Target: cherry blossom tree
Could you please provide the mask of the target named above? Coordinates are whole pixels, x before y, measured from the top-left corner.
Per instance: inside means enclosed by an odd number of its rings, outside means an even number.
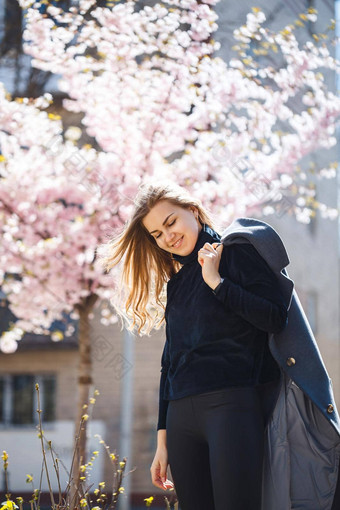
[[[269,201],[282,203],[280,191],[292,189],[297,164],[304,156],[321,147],[328,148],[335,144],[334,128],[340,102],[325,86],[320,68],[335,69],[335,64],[325,43],[317,46],[310,40],[300,49],[291,24],[276,34],[263,27],[265,15],[256,8],[248,15],[246,24],[234,33],[241,48],[240,57],[227,63],[212,55],[220,46],[211,37],[217,26],[217,17],[212,7],[217,1],[175,0],[136,11],[136,2],[132,0],[117,5],[112,9],[96,8],[94,0],[80,2],[80,13],[75,8],[66,13],[51,5],[47,10],[49,17],[42,16],[36,8],[28,11],[25,49],[32,57],[35,66],[61,75],[60,88],[71,97],[63,103],[69,111],[84,112],[83,127],[95,138],[101,149],[116,159],[110,167],[110,181],[115,172],[124,176],[125,187],[130,182],[129,195],[133,194],[143,175],[169,175],[214,208],[224,224],[233,216],[256,210]],[[267,47],[281,53],[284,65],[278,69],[257,63],[250,55],[249,47]],[[310,192],[302,186],[298,192],[299,200],[290,199],[291,211],[301,221],[308,222],[313,208],[308,207]],[[338,213],[321,204],[314,204],[325,217]],[[296,113],[290,104],[293,97],[301,101],[301,110]],[[306,22],[316,20],[315,10],[311,9],[304,16]]]
[[[0,284],[18,321],[0,338],[0,347],[5,352],[13,352],[24,332],[47,333],[54,320],[62,320],[66,313],[79,320],[79,345],[80,353],[78,422],[83,415],[92,382],[89,322],[94,305],[115,300],[115,290],[111,276],[104,274],[96,255],[96,247],[107,240],[107,234],[120,229],[129,216],[138,187],[145,180],[169,178],[186,187],[219,217],[222,226],[236,216],[249,215],[254,211],[294,214],[299,221],[307,222],[317,208],[323,217],[334,218],[338,211],[313,201],[313,191],[302,185],[293,193],[296,168],[301,159],[318,148],[331,148],[335,143],[335,125],[340,113],[340,100],[327,88],[320,69],[335,70],[337,65],[325,45],[309,41],[300,48],[291,25],[276,34],[264,27],[265,15],[257,9],[247,15],[247,23],[234,33],[241,54],[227,63],[213,54],[220,46],[211,36],[217,28],[217,17],[213,9],[217,0],[174,0],[141,8],[132,0],[108,8],[98,7],[93,0],[83,0],[65,12],[52,4],[42,13],[38,3],[19,0],[26,13],[25,52],[32,56],[32,66],[60,76],[59,87],[68,96],[62,104],[67,111],[83,113],[82,125],[64,130],[62,119],[47,111],[53,99],[49,94],[36,98],[13,98],[1,87],[0,92],[0,225],[2,236],[0,251]],[[254,49],[268,46],[280,51],[285,64],[278,69],[257,63],[250,54]],[[93,145],[78,143],[82,130],[93,139]],[[117,318],[104,306],[103,321],[108,324]],[[297,97],[301,99],[301,110],[295,113],[289,101]],[[332,177],[333,169],[321,169],[319,176]],[[305,14],[307,20],[314,21],[315,13],[311,10]],[[52,337],[59,340],[63,333],[54,330]],[[81,452],[85,459],[85,432]],[[73,333],[70,325],[65,334]]]

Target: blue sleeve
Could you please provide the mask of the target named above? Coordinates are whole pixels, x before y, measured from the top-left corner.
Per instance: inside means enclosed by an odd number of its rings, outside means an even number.
[[[259,329],[268,332],[276,333],[282,330],[286,325],[288,313],[287,306],[281,292],[278,279],[274,273],[251,243],[236,243],[223,247],[220,266],[220,273],[224,281],[216,293],[216,297],[230,309],[244,319]],[[224,270],[227,266],[228,271]]]

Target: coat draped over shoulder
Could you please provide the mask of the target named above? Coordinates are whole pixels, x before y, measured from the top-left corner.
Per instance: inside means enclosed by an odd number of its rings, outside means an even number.
[[[265,455],[263,469],[263,495],[262,510],[332,510],[339,473],[340,445],[340,420],[333,394],[332,382],[328,374],[316,341],[295,289],[293,280],[289,278],[286,268],[290,261],[282,240],[276,230],[266,222],[253,218],[240,217],[234,220],[222,234],[221,241],[225,247],[233,243],[251,243],[277,276],[281,291],[285,298],[288,310],[288,317],[286,325],[279,333],[269,333],[267,349],[260,378],[259,392],[262,398],[263,408],[266,420],[265,439]]]

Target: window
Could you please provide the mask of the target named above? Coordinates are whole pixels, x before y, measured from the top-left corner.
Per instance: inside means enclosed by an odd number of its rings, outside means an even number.
[[[33,394],[34,388],[34,377],[29,375],[24,375],[20,376],[16,376],[12,377],[12,413],[11,422],[14,424],[29,424],[33,422],[33,408],[34,398]]]
[[[0,425],[29,425],[38,423],[38,415],[37,411],[38,405],[38,400],[35,385],[39,383],[40,404],[42,411],[41,415],[43,423],[50,423],[55,421],[56,380],[54,375],[43,375],[37,376],[29,374],[22,374],[18,375],[4,375],[0,377]]]
[[[4,380],[2,379],[0,379],[0,423],[3,423],[3,396]]]

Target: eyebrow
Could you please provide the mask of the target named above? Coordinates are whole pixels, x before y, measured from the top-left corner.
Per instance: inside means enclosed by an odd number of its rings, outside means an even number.
[[[169,218],[169,217],[173,215],[175,213],[172,213],[168,215],[165,219],[162,224],[164,226]],[[154,231],[150,232],[150,234],[154,234],[153,233],[158,231],[158,229],[155,229],[157,230],[152,230]]]

